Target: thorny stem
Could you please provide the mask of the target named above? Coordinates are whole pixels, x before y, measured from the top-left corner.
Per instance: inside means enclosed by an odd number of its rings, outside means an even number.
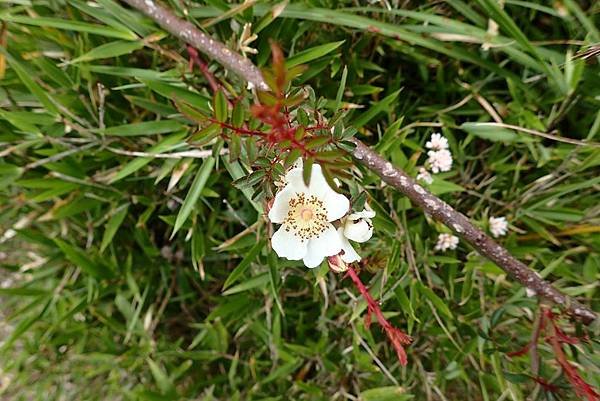
[[[357,139],[353,139],[356,146],[353,155],[358,162],[377,174],[387,183],[400,191],[430,215],[450,228],[468,242],[483,255],[493,261],[513,278],[526,287],[534,291],[539,296],[549,300],[561,307],[570,315],[588,325],[597,318],[596,313],[569,296],[562,293],[540,277],[532,270],[512,256],[509,252],[476,227],[462,214],[417,184],[404,172],[394,166]],[[222,44],[202,32],[192,24],[177,17],[169,10],[159,5],[153,0],[122,0],[139,10],[154,20],[167,31],[218,61],[226,68],[238,74],[260,90],[268,90],[268,87],[259,69],[249,60],[232,51]]]
[[[412,342],[412,338],[404,333],[400,330],[392,325],[384,316],[378,303],[373,299],[365,285],[362,282],[352,266],[348,266],[347,273],[367,303],[367,314],[365,318],[365,323],[368,329],[371,322],[371,314],[374,313],[379,324],[383,329],[394,347],[400,362],[403,366],[407,364],[407,356],[405,351],[403,345],[408,345]]]

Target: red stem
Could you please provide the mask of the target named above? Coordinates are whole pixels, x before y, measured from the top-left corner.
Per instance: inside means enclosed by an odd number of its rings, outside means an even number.
[[[217,81],[213,74],[209,71],[207,63],[203,61],[199,55],[197,50],[193,46],[188,45],[187,50],[190,57],[190,71],[193,72],[194,64],[198,66],[203,75],[207,80],[212,91],[215,92],[219,90],[221,86]]]
[[[348,266],[347,274],[350,276],[353,282],[367,303],[368,308],[365,322],[368,328],[370,321],[370,314],[374,313],[377,318],[378,323],[380,324],[394,347],[401,365],[405,366],[407,363],[407,357],[403,345],[407,345],[412,342],[412,338],[404,333],[400,330],[389,323],[389,322],[384,316],[378,303],[373,299],[365,285],[362,282],[352,266]]]

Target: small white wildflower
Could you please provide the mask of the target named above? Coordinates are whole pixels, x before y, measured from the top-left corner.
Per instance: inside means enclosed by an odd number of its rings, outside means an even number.
[[[434,249],[443,252],[449,249],[453,250],[457,248],[459,242],[459,238],[451,234],[443,233],[439,234],[437,242]]]
[[[436,151],[442,150],[444,149],[448,149],[448,140],[442,135],[438,133],[435,133],[431,135],[430,140],[425,144],[426,148]]]
[[[419,167],[417,176],[417,180],[423,181],[427,184],[432,184],[433,180],[433,178],[429,172],[423,167]]]
[[[505,217],[489,217],[489,227],[491,234],[495,237],[505,236],[508,231],[508,223]]]
[[[531,298],[532,297],[536,296],[536,291],[532,289],[528,288],[526,288],[526,296]]]
[[[429,151],[428,154],[429,158],[428,158],[427,162],[431,169],[433,173],[445,172],[450,170],[452,166],[453,161],[451,153],[446,149],[435,151]]]
[[[255,87],[254,83],[250,82],[247,82],[247,90],[252,91]]]
[[[349,200],[344,196],[334,191],[326,181],[320,165],[314,164],[312,168],[309,187],[304,184],[302,168],[294,168],[285,175],[285,187],[277,193],[272,206],[268,214],[270,221],[281,225],[271,239],[273,250],[281,257],[291,260],[302,260],[307,267],[314,268],[321,264],[324,258],[339,254],[342,249],[342,242],[339,234],[331,222],[338,220],[346,214],[349,208]]]

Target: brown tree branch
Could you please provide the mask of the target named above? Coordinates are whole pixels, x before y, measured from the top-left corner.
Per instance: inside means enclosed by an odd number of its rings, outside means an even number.
[[[159,24],[163,29],[199,50],[220,63],[227,69],[237,74],[249,82],[253,83],[257,89],[264,90],[270,89],[265,82],[259,69],[248,59],[242,57],[217,40],[202,32],[193,24],[178,17],[168,9],[160,5],[153,0],[123,0],[132,7],[142,12]]]
[[[353,155],[358,162],[377,174],[388,184],[401,192],[433,218],[443,223],[464,239],[483,255],[494,262],[513,278],[538,296],[553,302],[573,317],[587,324],[595,320],[598,316],[592,310],[555,288],[536,273],[514,257],[504,248],[471,223],[468,218],[418,184],[404,172],[394,166],[359,140],[353,139],[356,146]],[[259,69],[248,60],[200,31],[193,25],[177,17],[170,11],[150,0],[123,0],[153,19],[166,30],[218,61],[225,67],[235,72],[259,89],[269,89]]]

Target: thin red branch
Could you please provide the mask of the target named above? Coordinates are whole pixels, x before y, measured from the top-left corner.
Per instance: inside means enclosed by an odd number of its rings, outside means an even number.
[[[190,57],[189,64],[190,72],[193,72],[194,65],[197,65],[203,75],[208,82],[210,87],[213,92],[215,92],[219,90],[221,86],[218,82],[214,76],[209,70],[207,63],[200,57],[197,50],[193,46],[187,45],[187,50]]]
[[[590,385],[584,380],[577,369],[567,358],[564,352],[562,344],[574,344],[578,342],[577,338],[567,335],[561,330],[556,321],[556,317],[551,310],[545,309],[543,312],[547,320],[551,323],[550,326],[551,333],[547,336],[546,340],[552,347],[557,361],[561,367],[566,377],[579,397],[585,398],[589,401],[600,401],[600,394]]]
[[[531,353],[532,363],[534,363],[533,358],[537,358],[537,346],[542,331],[546,330],[548,333],[544,340],[552,347],[556,361],[561,367],[567,379],[571,384],[576,394],[583,399],[584,397],[589,401],[600,401],[600,396],[596,390],[584,380],[575,366],[568,360],[563,348],[563,344],[575,344],[579,342],[578,338],[566,334],[559,326],[557,322],[557,316],[550,309],[542,308],[537,322],[535,326],[531,341],[522,349],[518,351],[506,354],[511,357],[524,355],[530,349],[536,351]],[[559,388],[550,384],[544,379],[538,376],[537,361],[535,361],[536,365],[531,371],[534,375],[533,379],[547,391],[555,391]]]
[[[371,314],[375,314],[376,317],[379,324],[383,329],[394,347],[401,365],[405,366],[407,363],[407,356],[403,345],[408,345],[412,343],[412,338],[391,324],[384,316],[378,303],[373,299],[365,285],[363,284],[358,275],[352,266],[348,266],[347,273],[367,303],[367,314],[365,317],[365,323],[368,329],[371,322]]]

